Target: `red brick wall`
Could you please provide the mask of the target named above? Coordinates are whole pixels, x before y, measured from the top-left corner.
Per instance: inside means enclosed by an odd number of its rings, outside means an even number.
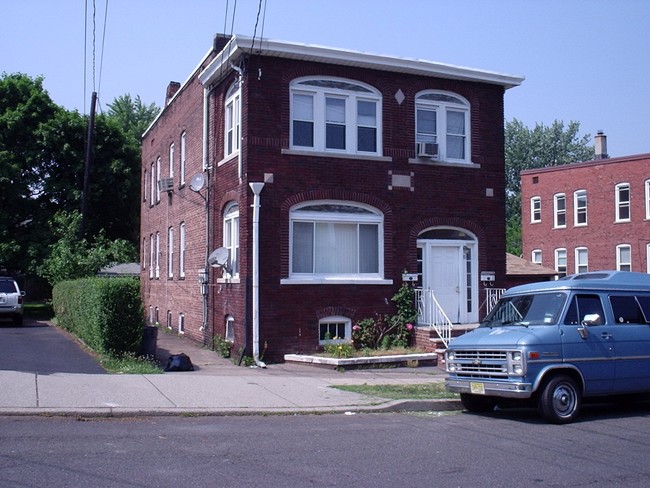
[[[543,266],[555,268],[555,248],[567,248],[567,274],[575,273],[575,247],[588,247],[589,271],[616,269],[616,245],[621,244],[630,244],[632,252],[632,271],[647,271],[646,244],[650,242],[650,226],[645,214],[645,182],[650,176],[650,155],[640,155],[626,158],[616,158],[523,172],[521,177],[522,187],[522,228],[524,257],[530,260],[533,249],[542,249]],[[616,185],[625,182],[630,183],[631,222],[615,222],[616,200]],[[574,226],[574,204],[573,195],[576,190],[587,190],[587,226]],[[566,197],[567,228],[553,228],[554,216],[554,197],[555,193],[564,193]],[[533,225],[530,221],[530,198],[541,196],[542,221]]]
[[[224,95],[233,78],[228,78],[213,89],[210,99],[211,128],[210,155],[210,250],[222,245],[221,215],[228,202],[237,201],[240,209],[240,280],[236,282],[216,282],[222,271],[211,268],[208,331],[200,331],[202,310],[196,271],[203,266],[205,246],[205,223],[200,198],[185,187],[151,208],[143,201],[142,235],[147,237],[154,228],[161,231],[161,279],[150,280],[146,269],[142,275],[144,304],[157,306],[163,311],[186,312],[186,333],[198,341],[210,341],[213,333],[223,334],[226,315],[235,318],[235,350],[251,344],[251,303],[252,193],[247,183],[264,181],[265,174],[273,174],[273,182],[267,183],[261,193],[260,232],[260,347],[267,345],[264,360],[278,361],[287,353],[311,352],[318,348],[318,320],[335,310],[355,321],[382,313],[395,313],[390,299],[401,285],[402,271],[416,271],[416,241],[419,232],[435,225],[459,226],[474,233],[479,240],[479,269],[497,271],[497,284],[505,279],[503,124],[503,90],[500,86],[389,73],[343,66],[254,57],[248,63],[243,89],[242,151],[243,179],[238,179],[237,158],[223,161],[223,121]],[[289,272],[289,209],[298,202],[320,198],[348,200],[370,204],[384,213],[384,277],[393,281],[392,285],[296,285],[280,284]],[[289,145],[289,83],[294,78],[309,75],[337,76],[371,84],[383,94],[383,154],[393,161],[366,160],[281,154]],[[472,159],[480,168],[413,164],[415,132],[414,96],[424,89],[450,90],[466,97],[472,105],[471,134]],[[188,150],[188,177],[201,169],[202,88],[195,79],[180,92],[143,141],[143,164],[145,168],[160,154],[165,168],[169,143],[174,139],[178,149],[181,130],[186,130],[193,143]],[[184,219],[189,224],[187,279],[166,279],[166,228],[177,223]],[[411,175],[413,191],[403,188],[389,189],[392,173]],[[394,95],[400,88],[407,98],[399,105]],[[488,188],[493,190],[493,197],[485,196]]]

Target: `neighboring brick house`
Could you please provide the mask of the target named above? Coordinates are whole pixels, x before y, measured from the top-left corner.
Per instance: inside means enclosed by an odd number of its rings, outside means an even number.
[[[606,138],[600,131],[596,137],[596,160],[521,172],[522,203],[522,232],[524,257],[556,270],[560,276],[586,271],[619,270],[650,272],[650,154],[611,158],[606,156]]]
[[[208,345],[216,334],[234,342],[234,350],[263,360],[282,361],[284,354],[317,352],[330,335],[348,339],[355,321],[395,311],[390,300],[406,278],[414,286],[432,289],[452,323],[478,322],[482,300],[481,272],[494,271],[496,287],[505,281],[504,182],[504,93],[524,78],[423,61],[238,36],[217,36],[211,49],[184,84],[170,84],[165,108],[142,137],[142,294],[149,319]]]

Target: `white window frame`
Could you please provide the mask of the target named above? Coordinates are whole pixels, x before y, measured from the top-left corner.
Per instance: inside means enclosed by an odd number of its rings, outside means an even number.
[[[568,270],[567,261],[568,257],[566,248],[558,248],[554,250],[555,258],[555,269],[560,277],[565,276]],[[562,260],[565,262],[562,264]]]
[[[328,316],[330,317],[321,318],[318,323],[318,331],[319,345],[343,343],[348,343],[352,342],[352,323],[349,318],[342,316]],[[344,334],[344,338],[337,335],[328,340],[320,337],[323,326],[333,326],[337,329],[343,328]],[[335,341],[334,337],[339,337]]]
[[[646,273],[650,274],[650,243],[649,243],[647,244],[646,245]]]
[[[630,184],[626,182],[617,184],[615,188],[616,210],[616,222],[629,222],[631,219],[631,193]],[[624,191],[627,192],[627,200],[622,199],[621,195]],[[627,217],[621,217],[622,210],[627,209]]]
[[[179,277],[184,279],[185,275],[185,271],[186,249],[186,227],[185,222],[181,222],[179,226]]]
[[[650,179],[649,179],[645,181],[645,210],[646,220],[650,220]]]
[[[559,193],[554,195],[554,228],[566,228],[566,195],[563,193]],[[561,199],[564,203],[564,207],[560,209],[559,202]],[[563,216],[564,223],[560,224],[560,216]]]
[[[154,233],[150,234],[150,239],[149,262],[149,278],[152,279],[154,278],[155,262],[155,246]]]
[[[575,273],[583,273],[589,271],[588,260],[588,247],[576,247],[575,250]]]
[[[541,265],[542,263],[542,250],[540,249],[533,249],[531,253],[531,261],[532,263]]]
[[[228,315],[225,320],[224,337],[225,341],[234,342],[235,336],[235,320],[232,315]]]
[[[239,206],[236,202],[231,202],[224,208],[223,219],[223,246],[229,251],[229,262],[230,278],[235,278],[239,277]]]
[[[141,256],[142,270],[146,270],[147,266],[147,264],[146,266],[148,255],[147,257],[146,242],[146,237],[143,237],[142,241]]]
[[[239,81],[235,81],[230,87],[226,95],[224,119],[224,156],[229,157],[239,153],[240,149],[241,131],[241,91]]]
[[[379,282],[384,283],[383,277],[384,269],[384,216],[378,209],[358,202],[333,200],[317,200],[302,203],[294,206],[290,212],[290,260],[289,280],[299,283],[333,283],[364,282],[368,283]],[[333,249],[323,245],[324,240],[317,238],[316,233],[330,231],[333,240],[336,236],[337,226],[346,226],[350,232],[350,226],[355,226],[354,230],[356,250],[356,254],[353,258],[357,268],[356,272],[321,272],[315,271],[318,265],[327,261],[327,252]],[[311,264],[305,263],[303,265],[310,267],[310,271],[297,272],[294,268],[295,239],[299,239],[294,230],[296,224],[312,224],[311,250],[305,249],[311,256]],[[371,250],[377,253],[376,271],[370,272],[360,272],[362,252],[365,248],[360,243],[362,225],[372,226],[376,227],[377,245]],[[348,212],[336,210],[351,207]]]
[[[161,192],[160,187],[158,183],[161,179],[161,173],[162,169],[161,168],[162,162],[160,157],[158,157],[156,163],[156,182],[155,186],[156,196],[155,202],[158,203],[160,202],[160,196]]]
[[[427,90],[416,94],[415,101],[415,109],[416,143],[438,143],[438,160],[460,163],[471,163],[471,106],[468,100],[456,93],[444,91]],[[428,111],[435,112],[436,126],[435,132],[426,132],[419,126],[419,111]],[[449,113],[459,113],[463,115],[463,132],[450,132]],[[451,138],[462,138],[462,148],[463,154],[460,158],[450,156],[451,146],[450,142]]]
[[[167,263],[168,274],[168,278],[173,278],[174,274],[173,266],[174,252],[174,228],[169,226],[167,238],[168,242]]]
[[[342,78],[328,77],[306,77],[293,80],[290,86],[291,120],[290,133],[290,146],[291,150],[344,154],[354,154],[374,156],[382,156],[382,97],[380,92],[371,86],[361,82]],[[344,148],[327,147],[327,126],[342,125],[344,129]],[[295,139],[295,125],[301,122],[305,124],[311,124],[311,144],[299,145]],[[326,108],[328,99],[341,101],[344,106],[342,119],[327,120],[328,112]],[[360,131],[374,131],[374,150],[360,149]],[[297,97],[304,97],[303,100],[311,99],[310,113],[304,117],[298,118]],[[374,121],[360,112],[359,103],[367,103],[374,106]]]
[[[530,223],[539,223],[542,221],[541,214],[541,196],[535,196],[530,199]]]
[[[616,269],[619,271],[632,271],[632,250],[630,244],[620,244],[616,246]],[[624,259],[623,252],[627,250],[628,256],[628,260]]]
[[[588,226],[588,213],[587,215],[588,208],[587,191],[583,189],[574,191],[574,227],[584,226]]]
[[[187,148],[186,141],[186,132],[182,132],[180,140],[180,150],[179,173],[179,185],[182,186],[186,183],[186,152]]]
[[[150,180],[150,206],[153,206],[156,200],[156,191],[157,183],[156,178],[155,163],[153,162],[151,163]]]
[[[157,231],[155,235],[155,254],[154,258],[155,270],[155,278],[158,279],[160,278],[160,265],[159,267],[160,261],[160,232]]]
[[[185,317],[184,313],[180,312],[178,316],[178,334],[181,335],[185,333]]]
[[[174,177],[174,164],[175,148],[175,144],[172,142],[169,147],[169,177],[172,178]]]

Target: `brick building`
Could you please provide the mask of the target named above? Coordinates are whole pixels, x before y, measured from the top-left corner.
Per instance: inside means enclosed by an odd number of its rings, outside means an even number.
[[[505,280],[503,103],[505,90],[519,85],[524,78],[429,62],[245,37],[216,35],[213,46],[184,84],[170,83],[165,107],[142,138],[142,294],[149,320],[209,345],[216,334],[234,342],[234,349],[262,360],[279,361],[287,353],[307,353],[317,351],[331,335],[349,339],[353,322],[395,310],[390,300],[405,280],[420,288],[432,290],[451,323],[477,322],[483,298],[480,278],[493,275],[496,287]]]
[[[586,271],[619,270],[650,272],[650,154],[611,158],[607,157],[605,135],[599,132],[596,138],[596,160],[521,172],[522,204],[522,232],[524,257],[556,270],[560,276]]]

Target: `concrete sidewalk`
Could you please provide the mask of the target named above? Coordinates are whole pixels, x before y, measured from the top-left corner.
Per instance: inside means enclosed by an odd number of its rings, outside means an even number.
[[[164,365],[169,355],[183,352],[191,358],[195,371],[145,375],[102,375],[59,373],[48,375],[0,370],[0,415],[134,416],[179,415],[230,415],[285,414],[415,410],[424,411],[458,410],[462,408],[458,401],[436,400],[392,401],[334,389],[332,385],[359,384],[407,384],[443,381],[445,374],[437,367],[379,369],[340,372],[316,367],[291,364],[268,365],[266,369],[235,366],[231,361],[184,338],[161,330],[158,337],[157,357]]]

